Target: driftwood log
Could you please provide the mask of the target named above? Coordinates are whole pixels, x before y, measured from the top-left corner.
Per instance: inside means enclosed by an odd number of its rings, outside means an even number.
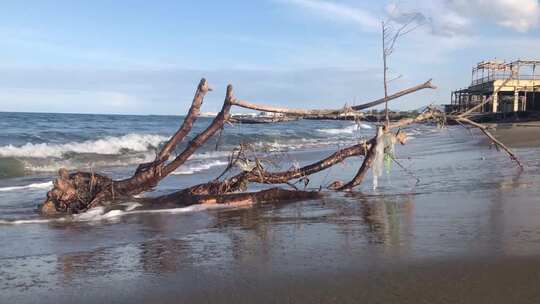
[[[401,97],[424,89],[437,89],[432,83],[431,79],[423,83],[415,86],[395,93],[386,98],[382,98],[366,103],[354,106],[346,107],[339,109],[316,109],[312,110],[298,109],[291,109],[287,108],[270,106],[270,105],[252,103],[244,100],[233,100],[231,104],[249,109],[267,112],[279,113],[304,116],[311,115],[332,115],[354,111],[359,111],[367,109]]]
[[[206,142],[220,130],[229,119],[231,106],[237,106],[265,111],[303,115],[311,115],[315,113],[338,113],[343,110],[293,110],[285,108],[278,108],[250,103],[235,99],[231,84],[227,87],[225,99],[221,110],[209,126],[188,143],[187,147],[171,161],[171,155],[177,145],[184,140],[190,132],[199,114],[205,96],[211,89],[206,80],[202,79],[198,86],[189,111],[181,126],[162,148],[152,162],[140,164],[133,175],[127,179],[117,180],[92,172],[79,172],[69,173],[66,169],[61,169],[41,208],[42,213],[46,215],[79,213],[100,205],[106,205],[125,200],[156,187],[160,181],[183,164]],[[340,150],[321,160],[305,166],[280,172],[269,172],[261,166],[255,166],[251,169],[223,179],[223,174],[214,180],[177,191],[173,193],[155,198],[144,200],[150,204],[173,204],[183,206],[198,204],[227,204],[237,206],[251,205],[257,203],[305,199],[321,196],[321,192],[290,190],[274,188],[257,192],[244,192],[250,183],[294,186],[289,182],[304,178],[338,164],[351,157],[366,156],[355,177],[347,183],[336,181],[329,187],[330,190],[345,191],[352,190],[361,183],[372,164],[378,136]],[[485,127],[468,119],[470,113],[448,116],[434,108],[429,108],[415,118],[404,119],[379,128],[378,135],[386,134],[411,124],[432,120],[455,120],[479,129],[487,135],[495,144],[503,149],[521,166],[515,154],[492,136]],[[429,81],[425,83],[372,102],[354,107],[354,110],[365,109],[422,89],[435,87]],[[393,135],[396,141],[404,145],[407,139],[405,133],[399,131]]]
[[[114,201],[135,195],[151,189],[157,185],[162,179],[175,170],[189,158],[193,153],[219,130],[229,118],[231,105],[230,101],[234,98],[232,86],[228,86],[225,100],[222,108],[209,127],[198,135],[189,143],[188,147],[173,160],[167,163],[173,149],[188,135],[200,113],[200,108],[207,93],[211,90],[206,80],[202,79],[198,86],[191,106],[187,116],[179,129],[164,146],[153,162],[140,164],[131,178],[116,181],[104,176],[86,172],[78,172],[70,174],[64,169],[60,170],[58,178],[53,182],[54,188],[47,193],[47,199],[41,210],[48,214],[57,212],[66,213],[78,213],[101,204],[107,201]]]

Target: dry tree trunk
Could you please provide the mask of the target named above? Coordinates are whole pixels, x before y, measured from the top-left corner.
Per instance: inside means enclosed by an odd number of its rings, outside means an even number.
[[[230,101],[234,99],[233,95],[232,86],[228,87],[225,101],[221,111],[207,129],[193,139],[185,150],[170,163],[166,163],[174,147],[184,139],[191,130],[195,121],[199,115],[201,106],[206,93],[211,90],[206,80],[202,79],[199,84],[187,116],[179,129],[171,138],[152,162],[140,165],[132,177],[123,180],[115,181],[105,176],[86,172],[78,172],[70,174],[65,169],[61,169],[52,189],[47,194],[47,199],[40,210],[45,214],[64,213],[78,213],[108,201],[114,201],[120,198],[132,196],[155,187],[158,182],[185,162],[193,153],[222,127],[229,117],[229,112],[231,105]]]
[[[300,114],[327,113],[331,112],[338,113],[342,110],[317,110],[311,111],[270,108],[236,100],[233,95],[232,86],[228,86],[225,100],[221,111],[206,130],[196,136],[176,158],[169,162],[170,155],[174,149],[190,132],[199,114],[205,95],[211,90],[206,80],[202,79],[198,86],[190,109],[180,128],[164,146],[152,162],[139,165],[134,174],[129,178],[122,180],[113,180],[108,177],[90,172],[77,172],[69,174],[67,170],[61,169],[52,189],[47,194],[47,198],[41,209],[44,214],[67,213],[78,213],[99,205],[135,195],[153,188],[164,178],[188,160],[191,155],[218,131],[222,129],[229,116],[230,109],[233,105],[276,112],[282,112]],[[230,178],[224,183],[215,181],[189,188],[179,192],[191,195],[220,195],[245,188],[245,183],[254,182],[273,184],[309,175],[327,168],[352,155],[361,155],[365,147],[355,146],[335,154],[329,158],[301,170],[278,173],[258,172],[246,172],[236,177]],[[434,88],[430,81],[423,84],[398,92],[387,99],[393,99],[426,88]],[[367,108],[384,102],[385,98],[352,108],[355,110]]]
[[[341,149],[329,156],[321,160],[300,168],[296,168],[280,172],[269,172],[259,167],[247,172],[242,172],[226,179],[222,180],[216,180],[184,189],[169,195],[172,197],[179,197],[183,195],[188,197],[194,195],[221,195],[242,190],[250,183],[273,184],[286,184],[292,181],[306,177],[329,168],[344,161],[345,159],[356,156],[365,156],[364,160],[356,175],[352,180],[345,184],[339,181],[335,181],[329,188],[330,190],[345,191],[353,190],[357,186],[361,184],[368,171],[372,167],[375,149],[377,142],[377,136],[370,139],[349,147]],[[410,118],[402,119],[389,125],[378,132],[388,133],[396,129],[400,129],[409,125],[433,120],[458,119],[454,117],[449,117],[439,111],[433,109],[429,109],[414,118]],[[517,157],[510,149],[491,136],[488,131],[486,135],[509,154],[511,159],[517,162],[520,167],[522,167]],[[394,136],[398,142],[404,145],[407,140],[407,135],[403,132],[398,131]],[[461,118],[464,122],[480,129],[484,132],[487,132],[486,128],[480,124],[470,121],[470,123]]]
[[[232,101],[232,104],[238,106],[249,109],[268,112],[281,113],[295,115],[301,115],[305,116],[310,115],[326,115],[339,114],[351,110],[358,111],[373,107],[394,99],[396,99],[405,95],[410,94],[423,89],[436,89],[436,86],[432,85],[431,79],[423,83],[415,86],[398,92],[391,95],[386,98],[381,98],[374,101],[355,106],[349,108],[339,109],[312,110],[296,109],[282,108],[261,104],[257,104],[241,100],[236,100]]]
[[[152,162],[139,165],[135,173],[130,178],[116,181],[102,175],[85,172],[77,172],[70,174],[64,169],[59,170],[59,176],[54,182],[54,188],[47,193],[47,199],[41,209],[44,214],[69,213],[79,213],[101,204],[111,203],[119,199],[130,197],[153,188],[164,178],[188,160],[190,156],[222,128],[230,116],[229,112],[233,105],[272,112],[291,113],[305,115],[317,113],[339,112],[341,110],[295,110],[256,105],[235,99],[232,86],[228,85],[226,96],[221,111],[207,128],[195,137],[181,153],[169,162],[170,155],[176,146],[189,134],[198,115],[205,95],[210,89],[205,79],[201,79],[189,111],[182,125],[161,150]],[[371,139],[340,150],[321,160],[305,166],[280,172],[268,172],[261,166],[257,166],[250,171],[245,171],[223,180],[216,179],[207,183],[197,185],[160,197],[143,200],[153,204],[165,204],[173,202],[177,205],[210,204],[226,204],[239,206],[268,201],[296,200],[318,196],[322,193],[310,191],[288,190],[276,188],[255,192],[233,193],[246,190],[248,183],[275,184],[287,184],[291,181],[307,177],[342,162],[348,158],[356,156],[366,156],[355,177],[346,184],[337,181],[333,183],[332,190],[350,190],[359,185],[372,165],[378,136]],[[521,165],[512,151],[490,135],[485,126],[470,121],[465,115],[445,117],[443,113],[433,109],[429,109],[415,118],[403,119],[380,128],[378,134],[382,132],[387,133],[411,124],[436,119],[453,119],[479,128],[499,146],[503,148],[511,157]],[[388,97],[389,100],[426,88],[434,88],[430,81],[423,84],[397,93]],[[367,104],[354,107],[355,111],[383,103],[388,99],[384,98]],[[395,136],[403,145],[407,139],[405,133],[399,132]]]
[[[152,205],[163,205],[170,204],[176,206],[187,206],[199,204],[210,205],[232,205],[236,207],[249,206],[259,203],[278,202],[284,202],[292,200],[296,200],[318,198],[324,195],[318,191],[308,191],[288,190],[280,188],[272,188],[255,192],[232,193],[210,194],[194,194],[187,190],[180,191],[155,198],[142,199],[141,202]]]
[[[357,144],[337,151],[323,159],[299,168],[294,168],[286,171],[276,172],[269,172],[259,167],[255,167],[253,170],[242,172],[223,180],[217,180],[193,186],[170,194],[173,197],[178,197],[182,195],[218,195],[243,190],[247,184],[251,183],[270,184],[286,184],[291,181],[303,178],[325,170],[337,164],[342,163],[345,159],[357,156],[365,156],[373,153],[377,137],[375,137],[369,140],[363,141]],[[329,188],[332,190],[350,190],[362,182],[357,177],[353,186],[340,189],[344,184],[340,182],[336,182]],[[402,119],[392,127],[388,129],[388,132],[395,128],[401,128],[419,121],[411,119]],[[399,132],[395,135],[398,142],[404,145],[407,140],[407,135],[403,132]],[[365,173],[371,166],[371,160],[368,165],[364,166],[360,170]],[[433,117],[428,114],[423,117]]]
[[[197,185],[179,191],[171,194],[171,196],[178,196],[181,192],[185,195],[219,195],[227,193],[234,192],[245,189],[246,185],[250,183],[271,184],[286,184],[290,181],[306,177],[329,168],[344,161],[345,159],[356,156],[363,156],[372,145],[372,141],[368,141],[339,150],[331,155],[321,160],[303,167],[279,172],[269,172],[263,169],[257,167],[250,171],[242,172],[223,180],[215,180],[210,182]]]
[[[482,124],[473,121],[461,115],[457,115],[459,116],[450,118],[462,124],[467,124],[477,128],[489,138],[493,144],[502,149],[507,153],[511,160],[515,161],[520,168],[524,168],[519,159],[513,151],[508,147],[496,138],[488,131],[488,127]]]
[[[349,191],[362,183],[370,167],[372,167],[376,152],[377,147],[382,144],[378,140],[382,134],[381,133],[383,132],[381,127],[379,127],[373,143],[365,156],[362,164],[358,171],[351,181],[346,184],[342,186],[337,188],[336,190],[344,191],[345,190]]]

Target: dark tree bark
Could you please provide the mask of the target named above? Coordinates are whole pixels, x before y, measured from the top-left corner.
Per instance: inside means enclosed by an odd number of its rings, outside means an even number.
[[[172,161],[167,163],[171,153],[175,146],[183,140],[191,130],[195,121],[199,115],[201,106],[206,93],[211,90],[206,80],[202,79],[198,86],[191,106],[187,116],[179,129],[164,146],[153,162],[140,164],[133,176],[127,179],[115,181],[107,177],[87,172],[78,172],[70,174],[65,169],[59,170],[59,176],[55,181],[52,189],[47,194],[47,199],[42,206],[41,211],[46,214],[63,213],[78,213],[106,202],[132,196],[151,189],[157,185],[162,179],[181,165],[205,142],[215,134],[217,130],[221,129],[228,118],[231,105],[230,101],[234,99],[232,86],[228,86],[225,101],[222,109],[207,129],[193,139],[185,150]]]
[[[183,190],[159,197],[141,200],[145,203],[152,205],[163,205],[170,204],[176,206],[188,206],[197,204],[212,205],[232,205],[237,207],[244,206],[250,206],[259,203],[282,202],[293,200],[297,200],[317,198],[321,197],[323,194],[317,191],[308,191],[288,190],[280,188],[272,188],[256,192],[231,193],[217,194],[195,194],[188,189]]]
[[[379,143],[377,139],[382,131],[382,128],[378,128],[377,136],[373,143],[368,150],[365,156],[362,164],[358,171],[351,181],[342,186],[338,187],[337,190],[344,191],[349,191],[362,183],[369,169],[372,167],[375,156],[375,152],[378,145],[383,143]]]

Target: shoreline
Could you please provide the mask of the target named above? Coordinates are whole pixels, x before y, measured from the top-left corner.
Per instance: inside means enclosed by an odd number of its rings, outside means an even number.
[[[532,122],[510,123],[502,123],[498,124],[493,132],[493,135],[507,145],[511,147],[521,148],[522,147],[540,147],[540,122],[536,121],[530,121]]]

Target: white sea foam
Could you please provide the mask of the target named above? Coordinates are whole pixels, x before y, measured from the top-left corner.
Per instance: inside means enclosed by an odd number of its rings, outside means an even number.
[[[372,129],[373,127],[367,124],[361,123],[360,126],[360,128],[365,129]]]
[[[126,211],[131,211],[142,206],[142,204],[135,202],[129,202],[122,204],[126,206],[125,212]]]
[[[136,209],[142,206],[140,203],[132,202],[121,204],[127,207],[124,210],[118,209],[108,211],[103,207],[97,207],[78,215],[74,215],[72,219],[75,221],[85,222],[90,221],[95,221],[112,219],[128,215],[139,214],[177,214],[197,212],[213,209],[231,208],[230,206],[224,205],[194,205],[186,207],[163,209]]]
[[[133,133],[122,136],[116,137],[111,136],[100,139],[81,142],[73,142],[62,144],[52,144],[46,143],[36,144],[28,143],[22,146],[17,146],[9,145],[0,147],[0,157],[25,157],[34,158],[61,157],[66,153],[72,152],[79,153],[90,153],[108,155],[113,155],[120,154],[123,150],[127,150],[139,152],[149,151],[149,147],[156,147],[162,142],[168,139],[167,137],[153,134],[141,134]]]
[[[278,142],[279,141],[267,142],[258,142],[253,145],[258,149],[261,149],[265,151],[272,152],[278,152],[282,151],[295,150],[302,145],[302,140],[297,140],[296,143]]]
[[[226,209],[237,208],[233,206],[217,204],[218,205],[195,205],[184,207],[164,209],[136,209],[143,205],[135,202],[121,204],[127,207],[123,210],[117,209],[106,211],[106,208],[102,207],[96,207],[84,213],[71,216],[67,216],[58,218],[42,219],[8,220],[0,220],[0,225],[10,225],[33,224],[42,224],[58,222],[90,222],[118,220],[119,218],[127,215],[142,214],[178,214],[191,213],[217,209]]]
[[[105,208],[103,207],[95,207],[85,212],[80,214],[75,215],[74,214],[72,219],[75,221],[89,221],[101,219],[105,213]]]
[[[43,183],[35,183],[27,185],[22,186],[2,187],[0,188],[0,192],[15,191],[20,190],[31,189],[38,190],[45,189],[49,190],[52,186],[52,182],[45,182]]]
[[[76,159],[68,158],[64,159],[58,158],[27,158],[21,159],[24,166],[25,170],[33,172],[54,172],[61,168],[74,169],[83,169],[90,170],[91,168],[110,167],[120,167],[139,164],[152,161],[155,157],[155,153],[148,151],[146,152],[139,152],[134,154],[110,157],[102,157],[102,158],[93,156],[89,159]],[[216,152],[207,152],[195,154],[191,157],[189,159],[193,161],[210,161],[212,166],[224,165],[222,161],[211,161],[214,159],[227,157],[231,152],[225,151],[218,151]],[[194,170],[188,169],[191,171],[202,171],[208,169],[204,166],[200,168],[195,167]],[[186,172],[176,173],[177,174],[191,174],[194,172]]]
[[[207,210],[222,209],[227,209],[238,208],[230,205],[222,204],[216,204],[214,205],[194,205],[186,207],[163,209],[141,210],[137,210],[126,212],[124,214],[142,214],[146,213],[153,214],[157,213],[176,214],[187,213],[198,212]]]
[[[352,134],[360,130],[361,129],[371,129],[373,128],[369,125],[362,123],[359,125],[351,125],[344,128],[340,128],[338,129],[334,128],[328,129],[317,129],[318,132],[335,135],[338,134]]]
[[[174,175],[188,175],[193,174],[197,172],[204,171],[214,167],[223,166],[228,164],[227,162],[220,160],[214,160],[216,161],[212,161],[203,163],[198,163],[189,165],[185,165],[170,174]]]
[[[192,160],[197,160],[206,159],[219,158],[226,157],[230,156],[231,151],[213,151],[209,152],[204,152],[195,154],[191,157],[189,158]]]
[[[109,166],[110,167],[120,167],[139,164],[152,161],[155,157],[155,155],[150,153],[146,153],[141,155],[135,155],[131,157],[121,157],[117,159],[96,159],[85,161],[66,159],[47,159],[43,160],[31,159],[22,160],[25,170],[33,172],[56,172],[59,168],[74,169],[84,169],[89,170],[96,168]]]
[[[64,222],[68,220],[67,218],[63,217],[62,218],[42,219],[37,219],[17,220],[0,220],[0,225],[12,225],[31,224],[43,224],[57,222]]]

